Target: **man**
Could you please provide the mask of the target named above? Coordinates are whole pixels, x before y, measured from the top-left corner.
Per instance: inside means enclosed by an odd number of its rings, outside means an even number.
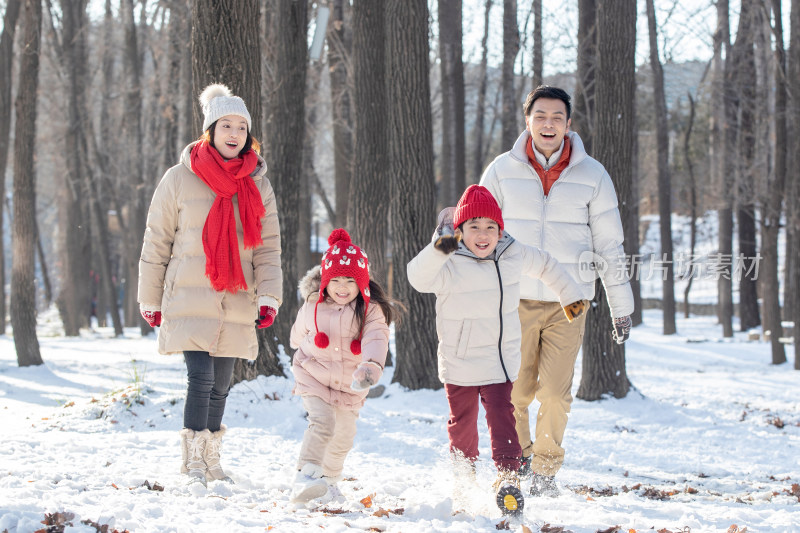
[[[622,245],[623,231],[616,194],[610,177],[602,165],[587,154],[579,136],[570,130],[571,98],[563,89],[541,85],[529,94],[524,105],[526,128],[509,151],[496,158],[485,171],[479,183],[492,191],[501,208],[507,231],[525,244],[537,246],[553,255],[579,283],[587,300],[594,297],[595,279],[600,276],[604,285],[613,320],[613,336],[619,344],[628,338],[634,306]],[[572,399],[571,390],[576,358],[582,342],[585,325],[585,313],[571,324],[567,320],[556,296],[537,279],[522,280],[519,314],[522,327],[522,363],[519,376],[512,389],[517,431],[523,455],[520,476],[533,476],[530,494],[556,497],[558,493],[554,478],[564,461],[563,438]],[[535,425],[535,440],[531,440],[528,408],[535,397],[541,403]]]

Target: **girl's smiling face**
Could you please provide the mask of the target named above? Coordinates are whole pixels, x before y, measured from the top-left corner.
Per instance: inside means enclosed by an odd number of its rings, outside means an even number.
[[[236,115],[226,115],[217,120],[214,130],[214,146],[225,160],[233,159],[239,157],[239,153],[243,149],[247,139],[247,122],[244,117]]]
[[[359,288],[354,278],[350,277],[334,277],[329,282],[326,288],[327,293],[337,304],[344,305],[348,304],[354,300],[359,294]]]
[[[493,252],[497,245],[501,236],[499,225],[492,219],[483,217],[469,219],[461,225],[461,231],[463,240],[466,247],[474,254],[480,258],[484,258],[488,256]]]

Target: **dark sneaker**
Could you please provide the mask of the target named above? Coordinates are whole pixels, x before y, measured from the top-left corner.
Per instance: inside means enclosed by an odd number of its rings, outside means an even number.
[[[531,477],[532,473],[531,466],[531,462],[532,456],[526,456],[520,456],[520,466],[517,473],[519,478],[527,480]]]
[[[556,484],[553,476],[547,476],[534,473],[532,479],[532,484],[530,490],[530,495],[536,497],[540,496],[545,497],[550,497],[554,498],[559,496],[560,492]]]

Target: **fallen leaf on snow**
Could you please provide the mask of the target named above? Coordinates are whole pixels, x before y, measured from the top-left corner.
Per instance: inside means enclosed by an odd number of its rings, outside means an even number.
[[[366,508],[370,508],[372,505],[372,498],[376,495],[373,493],[360,500],[360,503]]]
[[[510,530],[510,526],[508,521],[507,520],[503,520],[497,524],[495,526],[497,530]]]

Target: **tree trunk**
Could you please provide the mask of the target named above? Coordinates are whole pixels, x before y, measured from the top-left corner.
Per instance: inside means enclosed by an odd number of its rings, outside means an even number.
[[[314,153],[315,139],[322,137],[317,128],[317,121],[320,79],[322,62],[311,62],[308,67],[306,86],[306,118],[305,139],[302,149],[303,170],[300,175],[303,183],[299,191],[299,206],[303,206],[298,210],[297,239],[297,279],[301,279],[309,269],[313,266],[311,257],[311,238],[313,219],[312,196],[312,190],[316,189],[315,185],[319,182],[314,165]]]
[[[493,0],[486,0],[484,10],[484,32],[481,41],[481,58],[478,77],[478,92],[475,116],[474,138],[473,165],[472,182],[477,183],[481,176],[485,165],[483,156],[484,150],[484,129],[486,109],[487,76],[488,64],[488,43],[490,14],[493,2]]]
[[[721,178],[719,185],[720,206],[718,210],[718,253],[719,261],[718,270],[720,274],[718,280],[718,316],[723,329],[723,337],[728,338],[733,336],[732,320],[733,314],[732,285],[732,271],[731,267],[733,223],[733,200],[735,147],[738,107],[738,101],[733,82],[733,59],[730,38],[728,0],[717,0],[718,31],[722,38],[722,45],[725,52],[724,80],[721,84],[721,98],[723,110],[722,137],[722,153]]]
[[[40,352],[36,329],[35,246],[37,236],[34,155],[35,150],[40,41],[42,14],[41,0],[24,0],[19,80],[15,105],[16,123],[14,162],[13,198],[14,213],[12,239],[13,258],[10,312],[18,363],[20,367],[44,364]]]
[[[597,122],[595,140],[595,151],[597,159],[602,162],[612,179],[617,193],[623,226],[630,223],[627,212],[631,205],[632,165],[636,119],[635,114],[635,76],[636,4],[625,0],[616,0],[600,3],[597,10],[598,46],[596,80],[596,104]],[[582,377],[577,397],[586,400],[598,400],[609,394],[617,398],[625,397],[630,387],[625,365],[625,347],[615,343],[610,333],[612,323],[604,289],[598,279],[591,312],[587,317],[583,345]]]
[[[671,335],[676,333],[675,314],[673,244],[672,241],[671,214],[671,180],[669,172],[669,155],[668,122],[665,95],[663,69],[658,56],[658,39],[654,0],[646,0],[646,6],[649,30],[650,62],[653,74],[654,105],[657,146],[657,164],[661,253],[660,259],[663,265],[662,280],[663,335]]]
[[[794,128],[789,151],[791,162],[790,184],[788,188],[787,207],[791,205],[791,211],[788,217],[790,231],[787,236],[787,258],[791,254],[791,272],[787,275],[792,277],[795,283],[795,289],[800,278],[800,171],[800,130],[800,65],[800,0],[792,0],[790,18],[790,38],[787,85],[789,95],[790,123]],[[794,370],[800,370],[800,303],[795,293],[793,305],[789,319],[794,321]]]
[[[515,86],[515,64],[520,45],[520,41],[517,17],[517,0],[503,0],[503,50],[502,75],[502,147],[511,147],[519,136],[522,129],[522,121],[521,103],[517,102]]]
[[[330,221],[333,227],[340,227],[346,223],[348,210],[353,158],[353,123],[351,117],[351,88],[348,82],[348,64],[351,64],[351,47],[352,33],[346,25],[345,8],[344,0],[332,0],[327,34],[328,48],[328,57],[333,123],[333,132],[336,217]]]
[[[542,31],[543,24],[542,17],[542,0],[533,0],[532,8],[534,19],[533,40],[532,69],[533,87],[534,89],[543,83],[543,56]]]
[[[61,219],[68,230],[63,232],[60,255],[64,270],[59,298],[62,321],[66,336],[78,336],[80,328],[89,326],[91,294],[90,281],[91,261],[91,227],[81,159],[81,146],[80,85],[87,76],[85,59],[78,61],[80,43],[74,42],[81,21],[76,19],[85,8],[86,3],[80,0],[67,6],[62,5],[64,46],[59,60],[64,64],[67,77],[67,107],[68,133],[65,138],[65,153],[64,194],[60,195]]]
[[[70,103],[70,119],[74,120],[68,140],[71,146],[67,151],[68,161],[74,159],[69,165],[75,169],[78,178],[71,181],[82,193],[75,207],[81,207],[83,216],[93,222],[91,226],[97,235],[95,241],[99,246],[95,254],[100,266],[100,281],[104,284],[105,292],[113,294],[115,290],[111,265],[111,257],[110,238],[107,225],[107,210],[103,211],[99,198],[100,187],[95,178],[95,166],[90,160],[88,139],[92,136],[90,119],[87,106],[86,67],[88,61],[86,44],[87,34],[86,1],[81,1],[62,2],[61,8],[63,24],[63,62],[66,66],[66,73]],[[109,309],[111,314],[116,337],[123,335],[123,328],[117,305]],[[90,283],[88,298],[85,304],[90,312],[91,308],[93,280],[87,270],[79,281]]]
[[[775,96],[774,126],[775,130],[774,169],[774,179],[767,180],[762,203],[764,207],[761,219],[761,231],[762,241],[761,252],[763,259],[760,271],[764,274],[760,277],[763,299],[764,331],[770,331],[770,340],[773,365],[786,362],[786,354],[780,339],[783,335],[779,294],[778,236],[781,222],[782,202],[784,196],[787,167],[787,101],[786,56],[784,46],[781,0],[773,0],[772,5],[774,25],[773,30],[775,38],[775,78],[774,82]]]
[[[597,60],[597,15],[596,0],[579,0],[579,14],[576,88],[573,99],[574,103],[570,127],[580,135],[587,153],[592,154],[594,125],[595,67]]]
[[[385,119],[385,112],[388,102],[385,83],[385,47],[384,14],[386,5],[384,0],[356,0],[353,5],[353,49],[355,125],[354,148],[354,164],[350,195],[350,205],[347,213],[348,227],[354,242],[369,253],[371,278],[384,285],[387,279],[386,249],[389,203],[389,197],[386,193],[388,182],[388,130]]]
[[[688,266],[686,286],[684,292],[684,317],[689,319],[690,313],[689,293],[695,276],[693,261],[694,263],[697,235],[697,217],[698,213],[697,186],[692,159],[690,152],[691,145],[691,137],[695,116],[695,103],[690,91],[687,95],[689,102],[690,110],[687,127],[684,137],[684,157],[688,176],[689,198],[690,222],[690,250],[689,255],[690,263]]]
[[[466,186],[465,171],[465,125],[464,121],[465,107],[464,70],[462,56],[462,0],[439,0],[438,5],[439,52],[442,94],[442,140],[440,204],[444,206],[454,206],[457,202]]]
[[[740,104],[736,153],[739,164],[736,174],[737,184],[736,218],[738,232],[739,254],[733,262],[736,269],[734,276],[739,282],[739,310],[741,331],[746,331],[760,324],[754,269],[756,265],[755,191],[753,186],[755,178],[756,115],[753,103],[756,102],[756,73],[754,49],[755,23],[758,8],[756,0],[743,0],[740,13],[736,41],[734,45],[735,76],[735,85]]]
[[[11,122],[12,101],[12,66],[14,38],[21,4],[21,0],[7,0],[3,21],[3,30],[0,36],[0,191],[6,191],[6,167],[9,148],[9,130]],[[0,245],[0,334],[4,334],[6,329],[5,256],[5,247]],[[0,201],[0,235],[5,235],[3,211],[5,202]]]
[[[308,1],[270,0],[268,25],[271,47],[269,51],[271,78],[269,82],[266,140],[269,149],[266,155],[270,179],[276,194],[281,231],[281,262],[283,277],[283,302],[275,323],[271,328],[259,331],[260,346],[258,363],[263,369],[258,372],[267,375],[283,373],[275,356],[278,352],[278,344],[282,344],[288,353],[290,332],[299,308],[297,293],[298,272],[297,240],[299,188],[303,182],[301,149],[305,134],[305,121],[296,118],[305,116],[305,96],[308,58],[307,51]],[[268,372],[265,364],[271,364]]]
[[[387,0],[387,71],[389,103],[390,159],[392,182],[391,222],[394,240],[392,259],[394,272],[392,288],[393,297],[404,303],[410,310],[395,329],[396,347],[396,368],[393,381],[414,390],[424,388],[437,389],[443,387],[437,376],[437,337],[434,329],[435,319],[434,299],[432,295],[418,293],[407,282],[406,265],[428,242],[436,221],[433,160],[432,121],[430,100],[428,26],[427,0]]]

